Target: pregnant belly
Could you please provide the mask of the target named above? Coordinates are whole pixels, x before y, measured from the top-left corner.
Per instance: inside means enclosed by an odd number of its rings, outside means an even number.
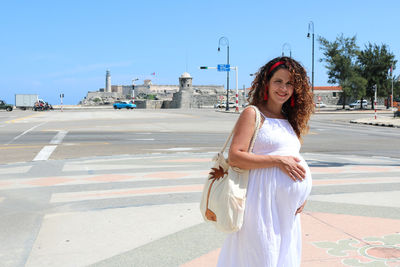
[[[300,163],[306,171],[306,178],[302,181],[294,181],[286,174],[279,170],[282,176],[277,179],[277,190],[276,194],[278,202],[285,202],[291,210],[295,210],[302,205],[309,195],[311,191],[312,183],[312,179],[310,170],[306,162],[302,159]]]

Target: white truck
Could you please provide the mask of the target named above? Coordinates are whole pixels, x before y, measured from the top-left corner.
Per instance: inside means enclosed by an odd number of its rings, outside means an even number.
[[[36,94],[15,94],[15,104],[16,108],[19,108],[23,110],[29,109],[33,109],[35,104],[38,100],[38,95]]]

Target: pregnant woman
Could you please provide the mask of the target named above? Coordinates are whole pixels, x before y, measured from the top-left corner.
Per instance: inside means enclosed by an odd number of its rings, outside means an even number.
[[[259,69],[249,94],[249,103],[258,107],[262,115],[262,124],[251,153],[247,153],[255,123],[255,111],[251,108],[245,109],[240,116],[236,125],[229,153],[229,165],[250,170],[245,213],[243,226],[238,232],[228,235],[220,254],[218,263],[218,267],[259,267],[263,266],[274,267],[296,267],[301,265],[301,228],[299,215],[311,190],[312,182],[310,170],[300,154],[301,139],[308,129],[308,121],[314,109],[313,97],[305,69],[296,61],[287,57],[280,57],[272,60]]]

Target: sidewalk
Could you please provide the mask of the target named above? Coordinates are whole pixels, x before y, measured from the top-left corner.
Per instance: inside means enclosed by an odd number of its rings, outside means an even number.
[[[376,119],[373,117],[358,119],[350,121],[352,123],[364,124],[371,125],[379,126],[394,127],[400,127],[400,117],[387,117],[377,115]]]
[[[0,171],[0,212],[2,216],[0,238],[6,246],[0,246],[0,261],[3,266],[18,266],[17,262],[24,262],[23,266],[31,267],[42,266],[147,266],[164,267],[176,266],[191,267],[215,266],[225,235],[216,231],[212,225],[204,223],[199,210],[199,202],[204,181],[210,167],[211,153],[177,153],[167,154],[84,158],[77,160],[50,161],[46,163],[32,162],[3,165]],[[313,190],[302,216],[303,232],[303,248],[302,267],[369,266],[400,266],[400,203],[398,199],[400,192],[400,163],[398,159],[382,157],[368,157],[306,153],[304,157],[310,166],[313,177]],[[24,205],[34,205],[35,213],[30,210],[24,211]],[[26,222],[40,220],[41,223],[17,224],[15,220]],[[42,168],[46,168],[46,175],[40,175]]]
[[[342,110],[342,106],[327,106],[329,107],[321,108],[315,108],[315,113],[324,114],[324,113],[329,114],[343,113],[344,114],[374,114],[376,110],[366,109],[361,110],[359,109],[351,109],[347,108]],[[392,110],[388,109],[387,110],[385,106],[378,106],[377,111],[378,114],[393,114]],[[235,108],[230,108],[228,112],[223,108],[218,108],[220,109],[215,108],[216,113],[217,112],[232,113],[236,113],[236,112]],[[239,107],[239,112],[243,111],[244,107]]]

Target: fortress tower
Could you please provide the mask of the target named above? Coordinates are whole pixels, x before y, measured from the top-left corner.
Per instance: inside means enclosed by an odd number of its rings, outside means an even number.
[[[111,92],[111,77],[110,72],[108,69],[106,72],[106,79],[105,92]]]
[[[193,89],[192,84],[192,78],[189,73],[185,72],[179,77],[179,92],[175,93],[174,95],[174,99],[177,103],[177,108],[192,108]]]

